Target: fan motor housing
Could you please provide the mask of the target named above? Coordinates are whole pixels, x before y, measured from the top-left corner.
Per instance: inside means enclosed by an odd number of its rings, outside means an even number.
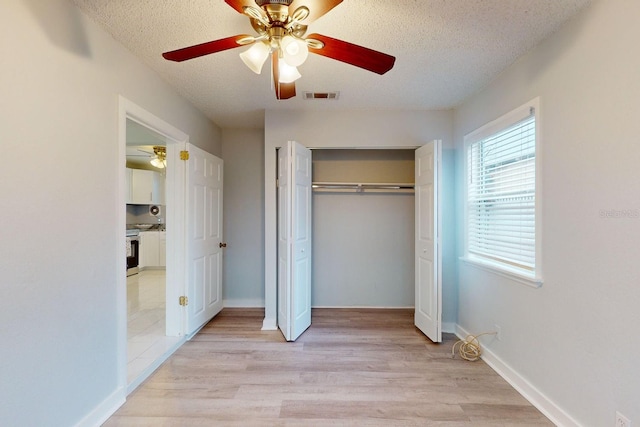
[[[255,0],[257,5],[261,7],[265,5],[273,4],[274,5],[284,5],[288,6],[294,1],[292,0]]]

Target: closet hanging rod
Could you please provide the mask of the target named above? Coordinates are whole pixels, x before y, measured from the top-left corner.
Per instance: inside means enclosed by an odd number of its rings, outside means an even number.
[[[312,189],[342,190],[354,190],[358,191],[373,190],[414,190],[414,183],[361,183],[339,182],[312,182]]]

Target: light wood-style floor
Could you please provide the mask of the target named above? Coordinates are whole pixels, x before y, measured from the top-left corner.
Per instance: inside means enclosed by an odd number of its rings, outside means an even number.
[[[553,426],[550,422],[483,362],[470,362],[451,358],[450,352],[456,337],[447,335],[443,344],[433,344],[414,327],[413,310],[314,309],[311,327],[294,343],[286,343],[278,331],[260,331],[264,310],[246,309],[225,309],[158,369],[147,381],[128,397],[127,402],[106,422],[105,426],[492,426]]]

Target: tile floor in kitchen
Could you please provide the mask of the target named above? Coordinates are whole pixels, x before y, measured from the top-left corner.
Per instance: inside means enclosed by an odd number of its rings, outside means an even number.
[[[181,339],[177,337],[165,337],[165,300],[166,274],[165,270],[145,270],[134,275],[127,277],[127,327],[128,344],[127,353],[128,358],[127,381],[128,385],[133,382]]]

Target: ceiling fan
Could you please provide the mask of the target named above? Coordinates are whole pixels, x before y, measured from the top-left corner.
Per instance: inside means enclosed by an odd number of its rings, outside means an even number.
[[[141,152],[146,154],[127,154],[127,157],[144,157],[152,159],[148,162],[153,166],[160,169],[164,169],[166,166],[166,147],[162,146],[154,146],[150,148],[152,148],[153,152],[150,152],[141,148],[138,148],[137,151]]]
[[[394,67],[395,57],[367,48],[319,34],[310,34],[306,38],[307,24],[321,17],[343,1],[341,0],[225,0],[226,3],[240,13],[248,16],[257,36],[241,34],[163,53],[163,57],[168,60],[179,62],[243,46],[252,45],[248,50],[240,54],[241,59],[255,73],[260,74],[263,66],[270,54],[272,59],[272,69],[276,99],[288,99],[295,96],[295,81],[301,76],[297,69],[306,59],[309,52],[350,64],[382,75]]]

